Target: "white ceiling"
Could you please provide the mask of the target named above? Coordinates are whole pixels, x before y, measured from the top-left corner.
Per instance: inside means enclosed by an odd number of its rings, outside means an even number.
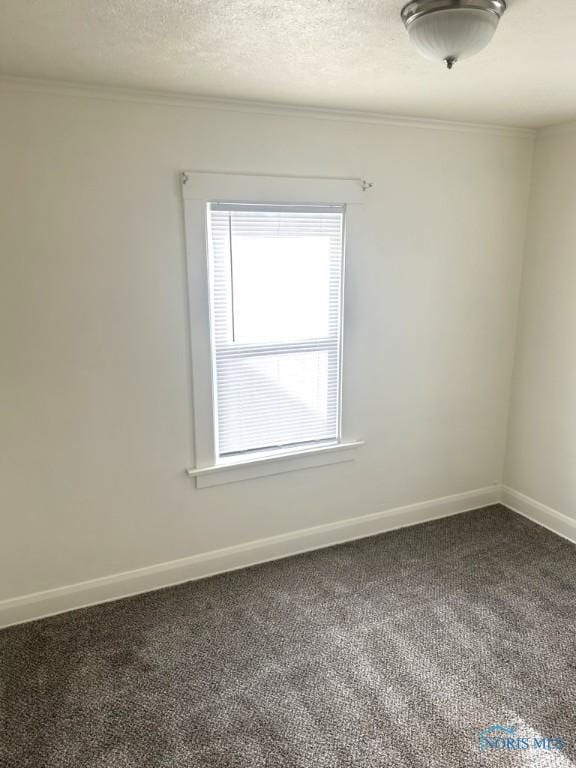
[[[509,7],[490,46],[477,56],[456,66],[451,72],[421,58],[410,45],[399,16],[403,0],[158,0],[0,0],[0,74],[169,91],[198,95],[261,100],[292,104],[524,126],[540,126],[576,118],[576,0],[509,0]]]

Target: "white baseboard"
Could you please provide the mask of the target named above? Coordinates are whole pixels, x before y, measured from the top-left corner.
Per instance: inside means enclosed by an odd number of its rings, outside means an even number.
[[[575,544],[576,542],[576,520],[569,517],[507,486],[502,486],[500,500],[503,505],[551,531]]]
[[[279,535],[152,566],[18,597],[0,602],[0,627],[5,627],[166,587],[333,545],[456,514],[496,503],[500,497],[500,489],[497,485],[379,512]]]

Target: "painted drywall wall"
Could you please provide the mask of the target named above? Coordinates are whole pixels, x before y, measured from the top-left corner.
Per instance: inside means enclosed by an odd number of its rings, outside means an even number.
[[[0,600],[130,570],[265,537],[483,487],[501,481],[532,141],[515,133],[444,129],[183,107],[15,89],[0,94],[0,195],[1,472]],[[348,264],[346,364],[354,371],[354,382],[346,397],[357,437],[367,441],[354,462],[200,490],[183,473],[193,463],[191,381],[187,319],[184,236],[178,172],[184,169],[317,176],[362,176],[373,182],[361,214],[358,240]]]
[[[527,241],[520,309],[520,315],[505,480],[506,485],[538,502],[576,519],[576,334],[576,178],[573,170],[576,160],[576,124],[541,132],[536,144],[532,190],[527,231]]]

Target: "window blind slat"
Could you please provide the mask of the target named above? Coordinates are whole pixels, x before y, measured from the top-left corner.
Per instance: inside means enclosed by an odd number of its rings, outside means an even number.
[[[341,309],[344,206],[281,206],[214,203],[208,206],[212,325],[217,447],[219,457],[271,448],[336,440],[339,436]]]

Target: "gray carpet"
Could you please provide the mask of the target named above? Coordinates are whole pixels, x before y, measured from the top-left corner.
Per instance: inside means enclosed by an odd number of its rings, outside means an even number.
[[[576,549],[568,542],[497,506],[348,544],[17,627],[0,632],[1,725],[0,764],[3,768],[332,768],[516,766],[576,766],[575,734],[576,652]],[[493,723],[516,729],[516,735],[528,738],[563,738],[566,750],[545,749],[540,740],[527,749],[480,749],[478,733]]]

